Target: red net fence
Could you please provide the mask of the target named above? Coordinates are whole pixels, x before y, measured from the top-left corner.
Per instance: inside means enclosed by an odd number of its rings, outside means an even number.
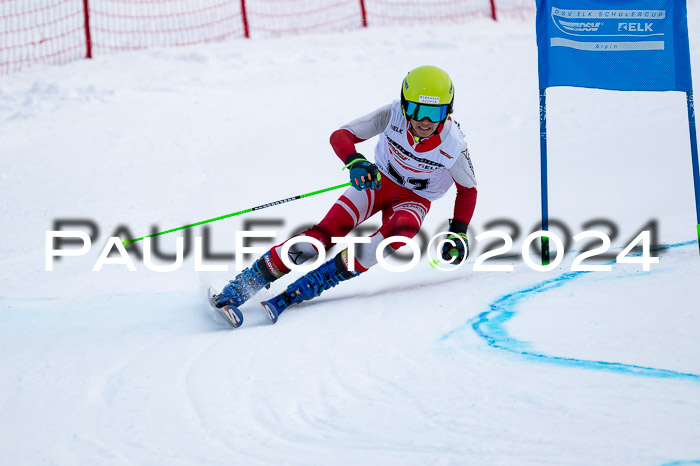
[[[504,16],[528,16],[535,12],[534,0],[0,0],[0,75],[14,72],[37,63],[56,64],[117,52],[151,47],[182,46],[218,41],[230,38],[266,37],[315,32],[333,32],[376,26],[433,23],[462,23],[478,18],[497,19]]]

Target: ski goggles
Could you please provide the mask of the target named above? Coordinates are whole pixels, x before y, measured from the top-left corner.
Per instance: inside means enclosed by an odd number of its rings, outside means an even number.
[[[406,108],[406,116],[414,120],[420,121],[426,118],[435,123],[441,122],[447,118],[448,105],[430,105],[417,103],[409,101],[408,100]]]

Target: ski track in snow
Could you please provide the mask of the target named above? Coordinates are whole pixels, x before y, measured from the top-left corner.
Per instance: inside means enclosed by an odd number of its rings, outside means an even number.
[[[470,327],[491,347],[525,357],[534,362],[542,362],[578,368],[613,372],[646,377],[663,378],[674,378],[700,382],[700,374],[696,374],[643,366],[596,360],[588,360],[552,355],[523,349],[531,343],[519,339],[509,334],[505,327],[506,323],[518,313],[517,307],[520,302],[535,295],[540,295],[558,287],[572,283],[576,278],[592,272],[586,271],[578,272],[567,272],[553,279],[548,279],[528,288],[505,294],[498,298],[489,306],[489,310],[482,312],[475,317],[469,320],[462,326],[445,334],[441,339],[441,342],[453,337]],[[689,246],[695,246],[698,242],[693,240],[685,242],[666,245],[657,249],[672,249]]]
[[[209,443],[229,452],[233,457],[237,453],[229,444],[211,434],[216,431],[207,420],[203,417],[204,407],[198,402],[193,390],[194,380],[195,379],[192,375],[193,369],[198,362],[215,347],[227,334],[223,333],[218,337],[213,339],[194,354],[188,361],[183,364],[177,386],[184,390],[186,395],[181,398],[186,401],[185,408],[190,418],[194,420],[200,428],[199,429],[200,433],[205,436]]]

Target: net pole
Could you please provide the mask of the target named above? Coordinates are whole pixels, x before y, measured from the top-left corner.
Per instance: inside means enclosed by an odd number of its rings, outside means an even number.
[[[88,0],[84,0],[83,3],[85,29],[86,41],[86,58],[91,59],[92,57],[92,49],[90,25],[89,5]]]

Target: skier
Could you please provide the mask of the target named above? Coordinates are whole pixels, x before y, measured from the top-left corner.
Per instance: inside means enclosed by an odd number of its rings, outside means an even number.
[[[331,134],[330,142],[336,154],[349,170],[352,185],[338,199],[321,222],[300,234],[320,241],[326,250],[332,246],[331,237],[344,237],[354,228],[378,212],[382,211],[382,225],[371,237],[371,242],[356,244],[354,262],[350,265],[346,248],[329,261],[295,281],[283,293],[262,304],[274,324],[280,313],[290,305],[313,298],[342,281],[358,276],[377,263],[376,250],[381,240],[393,236],[412,237],[416,235],[433,201],[443,196],[453,183],[458,187],[453,217],[449,222],[450,239],[454,242],[444,244],[440,254],[444,260],[460,263],[468,256],[469,250],[466,232],[474,210],[477,196],[475,176],[464,136],[458,124],[450,117],[454,103],[454,88],[450,77],[445,71],[433,66],[421,66],[409,72],[403,81],[399,100],[351,122]],[[281,259],[282,242],[268,251],[250,267],[242,271],[218,294],[213,293],[212,303],[219,308],[239,307],[260,290],[290,271]],[[311,243],[304,241],[292,245],[288,252],[289,261],[298,265],[317,256],[318,251]],[[373,163],[356,151],[355,144],[380,134]],[[383,251],[386,256],[405,243],[393,243]]]

